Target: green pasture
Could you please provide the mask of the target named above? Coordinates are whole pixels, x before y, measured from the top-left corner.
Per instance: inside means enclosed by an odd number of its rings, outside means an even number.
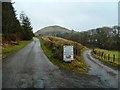
[[[103,49],[95,48],[97,49],[93,49],[97,52],[103,52],[104,53],[103,56],[95,55],[94,53],[94,56],[98,58],[99,59],[100,59],[105,62],[112,64],[116,66],[120,66],[120,51],[107,50]],[[104,58],[105,55],[106,58]],[[108,55],[109,55],[110,56],[108,56]],[[108,58],[109,57],[109,60]]]

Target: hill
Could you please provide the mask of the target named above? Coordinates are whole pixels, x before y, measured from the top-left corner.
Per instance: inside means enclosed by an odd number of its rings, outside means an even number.
[[[51,35],[56,36],[58,34],[71,33],[76,31],[70,30],[68,29],[60,26],[54,25],[56,26],[51,26],[45,27],[41,29],[36,32],[35,33],[36,36],[45,35]]]

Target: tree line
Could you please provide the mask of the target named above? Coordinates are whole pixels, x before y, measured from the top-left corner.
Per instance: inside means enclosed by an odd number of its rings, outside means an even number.
[[[17,16],[17,15],[15,10],[13,6],[13,3],[9,2],[2,2],[2,37],[3,41],[10,41],[25,40],[31,40],[33,36],[33,33],[31,24],[30,20],[27,15],[26,15],[22,12],[21,11],[20,18],[18,21]]]
[[[116,26],[118,25],[111,27],[103,27],[90,30],[86,31],[73,33],[73,30],[71,33],[57,34],[58,37],[60,37],[75,41],[80,43],[90,48],[98,48],[110,50],[120,50],[120,26]]]

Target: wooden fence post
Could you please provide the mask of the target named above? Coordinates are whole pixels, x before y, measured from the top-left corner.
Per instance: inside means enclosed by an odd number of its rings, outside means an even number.
[[[110,54],[108,54],[108,60],[110,60]]]
[[[115,54],[113,54],[113,62],[115,62]]]
[[[105,52],[102,52],[102,58],[104,53]]]
[[[104,61],[106,58],[106,54],[104,52]]]

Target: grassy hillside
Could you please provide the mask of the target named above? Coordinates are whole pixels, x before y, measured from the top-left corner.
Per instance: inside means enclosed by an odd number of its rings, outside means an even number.
[[[40,30],[35,33],[36,36],[41,35],[53,35],[65,33],[71,33],[72,31],[66,28],[60,26],[54,25],[56,26],[49,26],[44,28]]]
[[[42,36],[44,37],[39,37],[40,41],[41,41],[41,45],[44,52],[53,64],[54,64],[60,67],[61,68],[62,68],[78,72],[82,73],[86,73],[88,70],[87,66],[84,61],[82,56],[82,52],[87,48],[82,45],[78,43],[71,41],[61,38],[50,36]],[[73,45],[74,47],[74,61],[73,61],[70,63],[68,63],[63,61],[63,45]]]

